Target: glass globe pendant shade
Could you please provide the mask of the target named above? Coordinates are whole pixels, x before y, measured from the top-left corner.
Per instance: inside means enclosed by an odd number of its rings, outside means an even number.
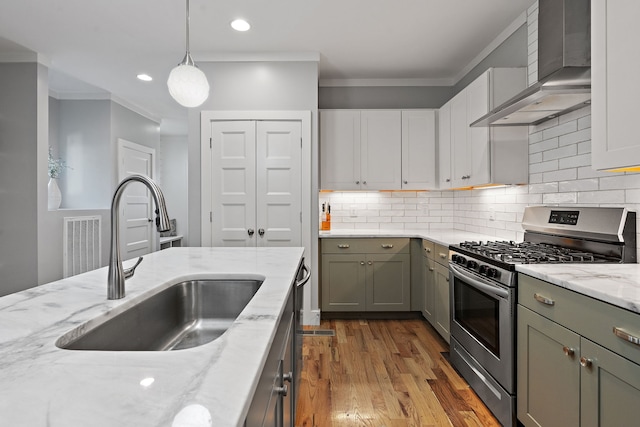
[[[170,95],[181,105],[185,107],[195,107],[199,106],[206,101],[209,95],[210,87],[205,75],[200,69],[193,65],[184,62],[173,68],[170,73],[167,84]]]

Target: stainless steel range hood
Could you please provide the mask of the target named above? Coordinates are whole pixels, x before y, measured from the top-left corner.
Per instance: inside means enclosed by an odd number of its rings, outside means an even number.
[[[539,0],[538,33],[538,77],[539,81],[522,92],[494,109],[489,113],[471,124],[474,127],[499,126],[516,126],[537,124],[582,107],[591,102],[591,87],[590,0]]]

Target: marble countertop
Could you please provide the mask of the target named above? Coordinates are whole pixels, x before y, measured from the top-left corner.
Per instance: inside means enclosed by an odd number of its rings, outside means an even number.
[[[535,265],[517,265],[516,270],[533,277],[594,298],[640,314],[640,264],[606,264],[606,268],[603,264],[537,264]]]
[[[405,230],[383,229],[345,229],[343,230],[319,231],[319,238],[366,238],[389,237],[398,237],[426,239],[445,246],[471,240],[479,241],[498,240],[502,240],[494,236],[486,235],[467,231],[451,229],[435,230],[427,230],[413,229]]]
[[[113,301],[107,300],[107,269],[103,268],[0,298],[0,424],[19,426],[111,426],[120,425],[143,426],[242,426],[283,309],[303,253],[304,248],[173,248],[146,255],[133,277],[126,282],[126,298]],[[110,312],[116,313],[165,288],[187,279],[216,278],[224,279],[247,277],[264,278],[262,286],[227,332],[216,340],[196,348],[165,352],[124,352],[63,350],[54,345],[58,338],[89,320]],[[140,380],[153,378],[152,384],[143,386]]]

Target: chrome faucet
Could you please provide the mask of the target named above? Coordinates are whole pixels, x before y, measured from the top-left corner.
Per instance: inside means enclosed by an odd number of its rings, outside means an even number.
[[[117,187],[112,200],[111,209],[111,228],[110,255],[108,277],[108,300],[120,299],[125,296],[125,280],[133,275],[135,269],[143,259],[140,257],[135,265],[127,270],[123,269],[120,247],[119,228],[119,206],[121,197],[127,184],[136,181],[146,185],[150,191],[154,199],[156,207],[156,227],[159,232],[170,230],[170,223],[163,194],[158,185],[148,177],[144,175],[132,175],[123,179]]]

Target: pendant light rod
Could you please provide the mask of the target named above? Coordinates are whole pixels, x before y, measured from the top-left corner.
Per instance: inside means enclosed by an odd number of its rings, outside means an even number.
[[[190,54],[190,36],[189,38],[190,30],[190,0],[186,0],[186,51],[185,55],[183,59],[179,65],[187,65],[196,66],[196,65]]]

